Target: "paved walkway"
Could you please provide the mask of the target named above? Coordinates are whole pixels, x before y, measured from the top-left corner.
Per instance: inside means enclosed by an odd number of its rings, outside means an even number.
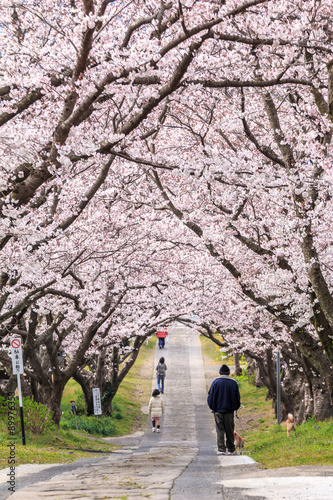
[[[168,368],[163,398],[166,406],[166,411],[162,424],[162,433],[151,433],[151,424],[149,420],[145,432],[122,438],[108,439],[122,447],[117,452],[102,458],[93,458],[82,464],[68,465],[69,469],[55,469],[53,477],[45,482],[36,472],[29,475],[31,486],[25,486],[20,474],[22,469],[18,468],[18,490],[11,496],[11,500],[72,500],[76,499],[113,500],[119,499],[128,500],[149,498],[153,500],[263,500],[267,499],[318,500],[331,500],[333,488],[333,467],[305,467],[270,470],[260,470],[255,462],[247,456],[216,456],[216,439],[212,416],[206,404],[206,384],[199,337],[183,326],[170,328],[170,340],[165,349],[156,351],[156,364],[161,354],[165,357]],[[52,466],[48,466],[48,472],[52,471]],[[154,379],[153,387],[157,387]]]

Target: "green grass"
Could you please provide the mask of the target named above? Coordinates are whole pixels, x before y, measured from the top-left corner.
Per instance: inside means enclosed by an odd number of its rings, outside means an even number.
[[[71,405],[69,401],[74,400],[76,401],[76,405],[78,405],[78,400],[81,396],[82,395],[83,397],[82,391],[80,386],[74,379],[70,379],[66,385],[63,395],[61,403],[61,407],[62,411],[66,411],[71,409]]]
[[[257,388],[248,382],[245,375],[237,378],[240,387],[241,399],[243,407],[239,411],[240,421],[235,419],[236,430],[242,431],[238,422],[244,421],[244,432],[240,432],[246,439],[245,451],[257,462],[268,468],[275,468],[305,465],[333,465],[333,418],[322,422],[312,419],[296,427],[296,437],[292,433],[289,439],[287,435],[285,421],[281,425],[277,425],[271,401],[266,401],[266,388]]]
[[[209,339],[201,335],[200,338],[203,352],[208,358],[221,364],[225,364],[233,366],[234,364],[233,356],[228,356],[228,354],[222,351],[219,346]],[[216,335],[217,339],[221,341],[222,339],[220,335]]]
[[[82,417],[78,415],[78,419],[88,420],[90,432],[71,430],[65,425],[59,429],[55,427],[37,436],[33,436],[30,432],[26,432],[26,446],[22,445],[20,429],[18,429],[16,445],[16,465],[28,463],[41,463],[46,464],[71,462],[89,456],[93,456],[93,452],[109,452],[116,447],[100,439],[104,435],[118,436],[144,429],[148,417],[141,412],[142,405],[147,404],[150,397],[153,372],[154,350],[156,343],[156,337],[150,339],[148,345],[141,348],[137,361],[125,378],[113,402],[114,410],[112,417]],[[70,414],[70,400],[74,398],[79,408],[83,405],[80,385],[71,379],[66,386],[62,401],[62,409],[65,413],[64,424],[71,418],[74,424],[74,416]],[[0,469],[8,466],[8,436],[6,428],[6,418],[0,418]],[[108,432],[101,432],[100,427],[111,430]]]
[[[241,435],[246,434],[259,430],[264,432],[276,422],[272,406],[272,402],[266,399],[267,390],[263,387],[256,387],[248,382],[246,372],[241,376],[236,378],[239,386],[241,397],[241,407],[237,413],[238,419],[236,416],[235,423],[236,429]]]
[[[237,379],[240,390],[242,407],[237,413],[239,418],[235,417],[235,429],[246,439],[244,452],[266,468],[275,468],[305,465],[333,465],[333,418],[321,422],[312,419],[296,427],[296,437],[292,433],[289,439],[286,435],[286,424],[277,425],[271,401],[266,400],[267,389],[263,387],[258,388],[248,382],[246,372]],[[205,363],[218,365],[220,361],[213,343],[213,348],[208,345],[209,340],[201,337],[202,348],[204,353]]]
[[[91,453],[83,450],[90,449],[96,452],[101,451],[107,452],[111,451],[114,447],[100,440],[89,441],[89,436],[85,433],[79,433],[72,431],[65,431],[55,427],[37,436],[32,434],[28,430],[26,433],[26,446],[22,445],[21,431],[19,428],[16,437],[15,456],[16,461],[15,465],[30,463],[41,463],[45,464],[70,462],[92,455]],[[6,426],[3,420],[0,423],[0,469],[8,466],[8,447],[9,437],[6,431]]]
[[[251,456],[258,462],[269,468],[287,467],[305,465],[333,465],[333,419],[329,419],[321,422],[317,422],[312,419],[296,427],[296,437],[292,433],[289,439],[286,435],[286,425],[275,425],[262,432],[253,432],[248,435],[246,445],[252,452]]]

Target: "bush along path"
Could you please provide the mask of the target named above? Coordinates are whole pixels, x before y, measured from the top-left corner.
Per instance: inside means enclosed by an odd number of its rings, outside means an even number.
[[[155,500],[209,500],[214,499],[231,500],[276,499],[289,498],[306,500],[315,497],[325,500],[331,498],[333,467],[317,468],[294,468],[270,470],[260,470],[259,465],[246,456],[217,456],[211,415],[206,404],[206,386],[199,337],[186,327],[178,326],[169,330],[170,340],[163,352],[168,368],[164,398],[166,409],[160,434],[152,433],[150,419],[147,420],[146,430],[140,442],[136,439],[130,447],[130,439],[124,448],[106,457],[95,459],[87,465],[55,476],[49,481],[40,482],[17,491],[10,499],[33,500],[45,499],[54,500],[70,500],[86,498],[99,500],[123,498],[127,500],[139,498],[149,498]],[[155,363],[162,353],[157,349]],[[153,387],[157,384],[154,378]]]

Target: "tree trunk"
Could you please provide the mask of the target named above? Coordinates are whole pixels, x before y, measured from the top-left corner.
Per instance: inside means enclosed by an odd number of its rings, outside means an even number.
[[[238,376],[242,375],[242,369],[240,365],[239,357],[239,353],[234,351],[233,353],[234,363],[235,371],[235,375]]]
[[[92,388],[91,384],[89,379],[84,376],[83,374],[78,371],[73,375],[73,379],[80,385],[83,392],[84,397],[86,405],[86,411],[88,416],[93,415],[94,413],[93,403]]]
[[[298,423],[303,422],[311,416],[315,417],[322,420],[333,416],[333,407],[330,403],[330,395],[329,390],[320,376],[306,358],[301,358],[293,353],[292,348],[283,350],[283,356],[286,358],[281,370],[281,416],[282,420],[286,419],[288,413],[292,413]],[[276,370],[271,348],[265,352],[265,357],[261,357],[247,351],[247,355],[255,360],[258,373],[262,382],[268,389],[268,395],[273,401],[273,405],[276,415]]]
[[[16,375],[10,375],[5,387],[5,391],[3,391],[7,394],[8,393],[15,393],[15,391],[17,387],[17,379]]]
[[[102,401],[102,406],[103,414],[109,415],[112,413],[113,409],[112,403],[115,396],[119,388],[120,384],[120,382],[116,381],[115,380],[113,384],[109,381],[105,384],[105,388],[103,392]]]
[[[60,422],[62,414],[61,406],[61,402],[64,389],[65,385],[66,382],[64,380],[60,381],[60,380],[56,382],[58,383],[54,383],[52,389],[51,397],[50,399],[51,403],[49,407],[52,413],[52,420],[53,420],[59,429],[60,426]]]

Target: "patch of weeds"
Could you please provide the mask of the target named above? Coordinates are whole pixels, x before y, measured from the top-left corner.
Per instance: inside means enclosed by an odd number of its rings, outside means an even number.
[[[93,416],[77,415],[77,425],[79,431],[84,431],[92,435],[111,436],[115,436],[115,427],[111,418],[102,415],[100,416]],[[61,428],[65,430],[76,430],[75,417],[68,411],[62,415],[61,424]]]

